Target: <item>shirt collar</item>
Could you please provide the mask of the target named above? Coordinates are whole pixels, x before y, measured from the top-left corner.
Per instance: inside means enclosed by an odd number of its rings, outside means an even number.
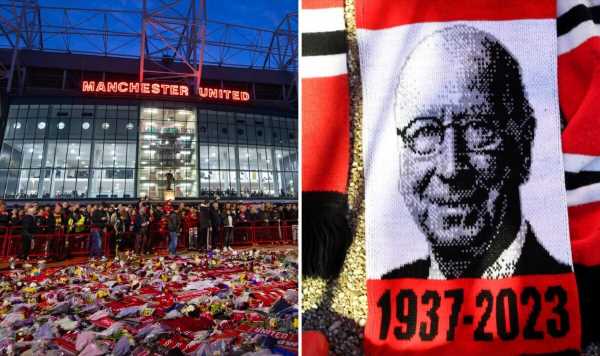
[[[522,253],[522,249],[527,235],[528,225],[523,219],[521,225],[516,237],[506,250],[502,252],[496,261],[489,266],[484,272],[481,278],[486,279],[497,279],[511,277],[514,273],[519,259]],[[430,258],[429,279],[440,280],[448,279],[442,272],[434,254],[430,252]]]

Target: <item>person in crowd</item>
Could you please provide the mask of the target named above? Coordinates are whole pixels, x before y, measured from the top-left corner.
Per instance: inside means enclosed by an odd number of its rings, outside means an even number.
[[[115,224],[117,223],[117,219],[119,214],[118,208],[118,206],[116,210],[113,205],[110,205],[107,210],[109,218],[109,225],[114,229]]]
[[[180,227],[180,218],[176,210],[170,208],[170,212],[168,216],[168,224],[167,226],[169,234],[169,238],[168,249],[169,255],[176,255],[177,251],[177,246],[178,234]]]
[[[210,216],[209,207],[204,203],[200,205],[198,213],[198,223],[199,231],[198,242],[198,246],[199,250],[208,250],[210,243]]]
[[[272,221],[279,222],[281,219],[282,221],[282,212],[283,208],[278,206],[271,206],[270,217],[268,218]]]
[[[134,208],[128,205],[128,214],[129,228],[129,232],[132,250],[138,255],[138,244],[139,246],[138,238],[140,231],[140,225],[137,225],[139,212]]]
[[[198,210],[192,207],[186,213],[184,218],[185,220],[185,224],[188,229],[187,234],[188,232],[188,250],[198,250]]]
[[[248,218],[248,211],[246,205],[241,204],[239,207],[238,212],[237,221],[241,223],[246,223],[249,221]]]
[[[58,260],[65,259],[68,245],[68,240],[60,233],[63,232],[62,210],[62,206],[59,204],[55,204],[54,209],[51,210],[48,220],[49,231],[59,235],[64,237],[63,238],[55,240],[51,247],[55,251],[55,255]]]
[[[0,227],[4,227],[9,225],[10,223],[11,217],[9,213],[6,208],[5,202],[0,200]],[[0,230],[1,233],[4,230]]]
[[[77,211],[73,211],[74,207],[70,207],[70,213],[68,217],[67,224],[67,233],[73,233],[74,231],[74,225],[75,219],[79,218],[78,217],[78,215]]]
[[[58,232],[62,230],[63,221],[62,220],[62,207],[59,203],[54,206],[54,209],[50,215],[49,221],[53,232]]]
[[[71,208],[67,205],[69,204],[63,203],[60,210],[61,216],[60,218],[64,234],[65,233],[67,233],[68,226],[68,222],[71,217]]]
[[[292,216],[292,204],[286,204],[284,208],[283,206],[283,219],[286,220],[291,220]]]
[[[65,259],[70,257],[70,245],[71,241],[69,236],[67,235],[69,232],[69,222],[72,218],[72,214],[71,207],[66,204],[57,204],[55,208],[55,225],[57,229],[60,226],[61,231],[65,234],[65,239],[62,245],[63,250],[58,252],[61,259]]]
[[[87,228],[91,226],[89,250],[91,258],[102,258],[103,232],[108,232],[111,241],[110,250],[116,251],[117,245],[112,245],[118,240],[119,251],[125,248],[134,249],[137,254],[152,253],[154,239],[165,235],[169,235],[169,253],[175,253],[171,245],[177,246],[177,242],[171,238],[171,232],[176,232],[178,241],[183,225],[187,230],[190,250],[200,250],[223,247],[227,250],[232,249],[233,235],[236,226],[268,221],[293,220],[297,211],[293,204],[280,204],[248,205],[244,203],[229,203],[219,204],[218,200],[209,204],[205,202],[196,207],[179,204],[178,210],[173,210],[172,206],[155,205],[142,201],[135,205],[122,205],[92,204],[82,205],[59,202],[52,206],[38,206],[30,202],[21,208],[7,209],[6,204],[0,200],[0,235],[3,231],[2,226],[22,226],[25,217],[34,219],[35,232],[69,234],[87,232]],[[52,241],[48,248],[54,258],[60,260],[69,257],[69,238],[65,234],[63,239]],[[173,211],[177,214],[177,222],[173,231],[172,215]],[[134,238],[125,238],[131,233]],[[35,213],[30,216],[31,207]],[[29,251],[33,241],[31,236]],[[220,230],[223,229],[223,238]]]
[[[86,217],[84,213],[85,209],[80,209],[82,208],[77,207],[74,213],[74,229],[76,233],[80,233],[85,231]]]
[[[214,249],[220,245],[219,236],[220,231],[220,227],[222,223],[221,218],[219,211],[219,202],[215,201],[211,203],[211,207],[209,211],[210,222],[211,226],[211,248]]]
[[[157,210],[155,206],[149,205],[147,209],[149,223],[148,234],[148,249],[151,253],[153,251],[157,240],[157,236],[156,232],[158,229],[157,227],[160,223],[160,217]]]
[[[94,209],[92,213],[92,225],[90,237],[90,255],[92,259],[102,256],[102,233],[105,230],[108,219],[106,211],[104,211],[105,205],[103,202],[102,206],[99,206]]]
[[[129,228],[130,221],[126,211],[124,207],[122,207],[118,210],[114,219],[114,223],[113,227],[115,232],[115,257],[119,257],[119,251],[126,248],[127,243],[126,239]],[[111,216],[111,221],[113,220]]]
[[[22,230],[21,231],[22,242],[21,247],[21,254],[20,258],[25,261],[28,260],[33,236],[37,229],[36,226],[36,221],[35,217],[36,213],[36,207],[29,207],[26,211],[26,213],[23,217],[21,223]]]
[[[154,211],[155,219],[158,220],[162,219],[162,218],[165,214],[165,212],[162,206],[158,205],[160,206],[154,206]]]
[[[234,230],[233,232],[234,226],[234,213],[228,209],[225,213],[223,217],[224,231],[224,250],[234,251],[232,250],[231,245],[233,242]]]
[[[264,222],[268,222],[269,219],[267,207],[269,207],[265,204],[260,204],[256,210],[256,221]]]
[[[35,216],[36,233],[48,234],[52,232],[50,225],[49,219],[50,211],[49,207],[39,207]],[[43,249],[47,255],[50,250],[50,246],[54,241],[49,235],[45,235],[43,239],[40,240],[41,244],[43,244]]]
[[[87,205],[85,208],[85,214],[89,222],[91,220],[91,216],[93,212],[93,205]]]
[[[138,212],[135,216],[136,236],[136,253],[140,254],[145,254],[149,253],[149,242],[148,238],[149,234],[148,228],[150,222],[145,208],[141,207]]]
[[[4,235],[7,231],[8,230],[10,225],[11,225],[11,214],[8,212],[5,204],[4,201],[0,200],[0,236]]]
[[[49,208],[47,207],[41,207],[38,211],[35,217],[36,220],[36,224],[38,228],[38,232],[44,232],[42,233],[48,232],[49,216]]]
[[[21,220],[23,216],[23,210],[19,209],[13,209],[11,216],[11,224],[14,225],[19,225],[21,224]]]
[[[248,217],[248,221],[251,222],[255,222],[259,220],[259,215],[257,209],[254,205],[252,205],[249,210]]]
[[[46,231],[49,233],[55,233],[56,231],[56,220],[54,214],[54,210],[49,206],[48,206],[44,208],[46,217],[46,224],[47,226]]]

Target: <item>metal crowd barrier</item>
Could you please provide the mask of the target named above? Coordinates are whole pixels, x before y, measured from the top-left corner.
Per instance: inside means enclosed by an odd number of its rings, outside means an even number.
[[[87,225],[79,231],[65,232],[61,227],[53,232],[47,232],[45,227],[39,227],[40,232],[32,234],[32,239],[29,257],[59,260],[71,257],[86,256],[90,255],[90,231],[93,226]],[[284,220],[278,221],[248,223],[239,223],[234,226],[232,246],[238,247],[271,244],[296,244],[298,221]],[[211,228],[201,229],[196,222],[192,224],[184,222],[182,226],[182,231],[178,235],[177,250],[188,249],[192,243],[196,249],[204,249],[211,242],[212,232]],[[22,245],[21,226],[0,226],[0,260],[5,260],[11,257],[18,257],[21,253]],[[159,221],[150,225],[148,231],[151,248],[156,251],[167,251],[169,238],[165,223]],[[102,240],[102,249],[105,256],[113,256],[115,252],[116,237],[113,232],[101,232]],[[126,231],[122,236],[124,248],[133,250],[135,246],[136,233]],[[220,225],[215,248],[223,248],[225,233],[224,227]]]

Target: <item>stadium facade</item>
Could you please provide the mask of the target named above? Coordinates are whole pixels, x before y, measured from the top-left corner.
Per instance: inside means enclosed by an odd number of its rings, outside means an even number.
[[[139,198],[162,199],[166,184],[165,175],[170,172],[175,178],[175,194],[177,199],[199,199],[208,197],[290,199],[298,196],[298,136],[296,73],[292,71],[203,65],[200,86],[195,87],[182,80],[156,79],[140,80],[140,59],[101,55],[73,54],[20,49],[13,79],[3,78],[1,100],[0,200],[77,200],[92,199],[111,200]],[[14,50],[0,48],[0,65],[6,68],[12,66]],[[186,65],[166,60],[161,65],[173,68]]]

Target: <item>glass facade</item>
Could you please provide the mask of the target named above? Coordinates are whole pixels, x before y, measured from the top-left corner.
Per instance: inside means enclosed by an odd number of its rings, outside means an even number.
[[[289,118],[251,114],[213,111],[209,110],[199,110],[200,190],[202,195],[215,193],[221,196],[261,197],[266,196],[292,197],[297,195],[297,121]]]
[[[239,198],[260,197],[296,197],[298,192],[297,168],[297,119],[285,117],[200,109],[186,103],[144,102],[140,105],[10,105],[0,156],[0,197],[7,199],[42,199],[121,198],[146,197],[160,200],[166,185],[165,175],[169,172],[175,177],[175,193],[178,198],[208,197],[216,194],[223,197]]]
[[[134,183],[136,162],[137,120],[138,113],[137,106],[89,105],[11,105],[9,112],[0,158],[0,195],[7,199],[57,198],[72,199],[93,197],[104,198],[121,198],[134,197]]]
[[[170,104],[154,103],[142,105],[140,121],[139,158],[140,173],[138,183],[138,191],[140,196],[152,199],[161,199],[166,186],[166,174],[170,173],[174,176],[175,182],[174,190],[176,198],[198,197],[197,182],[197,153],[196,116],[194,108],[190,106]]]

